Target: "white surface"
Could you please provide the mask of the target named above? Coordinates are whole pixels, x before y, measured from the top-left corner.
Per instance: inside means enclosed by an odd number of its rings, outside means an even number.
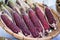
[[[49,6],[55,5],[56,4],[56,0],[44,0],[44,3],[48,5]]]
[[[11,38],[13,36],[10,35],[4,30],[0,27],[0,36],[3,37],[7,37]]]

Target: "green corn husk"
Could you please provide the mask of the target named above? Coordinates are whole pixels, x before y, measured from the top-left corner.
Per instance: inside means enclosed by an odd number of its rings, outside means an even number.
[[[14,4],[16,3],[16,0],[7,0]]]

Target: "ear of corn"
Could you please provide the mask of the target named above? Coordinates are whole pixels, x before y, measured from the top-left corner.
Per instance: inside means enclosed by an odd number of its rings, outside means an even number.
[[[50,25],[53,25],[51,27],[56,30],[56,20],[55,20],[51,11],[47,6],[45,9],[45,13],[47,18]]]
[[[30,32],[27,27],[25,23],[22,18],[17,14],[19,13],[14,12],[13,15],[14,21],[15,19],[16,24],[22,31],[25,35],[28,34],[26,35],[30,35]]]
[[[14,33],[16,33],[20,32],[20,30],[17,26],[16,24],[9,20],[9,18],[5,15],[1,15],[1,17],[3,21],[6,25],[7,27],[11,29]]]
[[[55,23],[56,23],[56,21],[53,16],[52,13],[48,7],[45,8],[45,13],[48,20],[50,24]]]

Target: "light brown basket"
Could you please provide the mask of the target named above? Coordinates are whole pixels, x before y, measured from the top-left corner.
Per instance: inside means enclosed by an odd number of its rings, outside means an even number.
[[[52,32],[46,37],[40,38],[34,38],[24,37],[21,35],[17,34],[13,32],[7,27],[6,27],[2,21],[0,19],[0,25],[6,32],[10,34],[16,38],[20,40],[50,40],[56,36],[58,35],[60,30],[59,31],[60,27],[59,17],[57,13],[57,12],[52,9],[51,8],[51,13],[52,11],[53,15],[55,18],[57,22],[57,30],[55,30]],[[43,8],[43,7],[42,6],[42,8]]]

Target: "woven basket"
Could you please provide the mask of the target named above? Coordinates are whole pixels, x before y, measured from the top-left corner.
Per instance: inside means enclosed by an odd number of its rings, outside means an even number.
[[[59,17],[57,13],[57,12],[52,9],[51,10],[51,11],[57,22],[57,30],[55,30],[49,34],[48,35],[48,36],[41,38],[36,38],[24,37],[21,35],[17,34],[13,32],[7,27],[5,25],[2,21],[1,19],[0,21],[0,25],[6,32],[10,34],[16,38],[20,40],[50,40],[56,36],[58,35],[60,30],[59,31],[60,27]],[[44,8],[42,7],[41,7],[42,9]]]

